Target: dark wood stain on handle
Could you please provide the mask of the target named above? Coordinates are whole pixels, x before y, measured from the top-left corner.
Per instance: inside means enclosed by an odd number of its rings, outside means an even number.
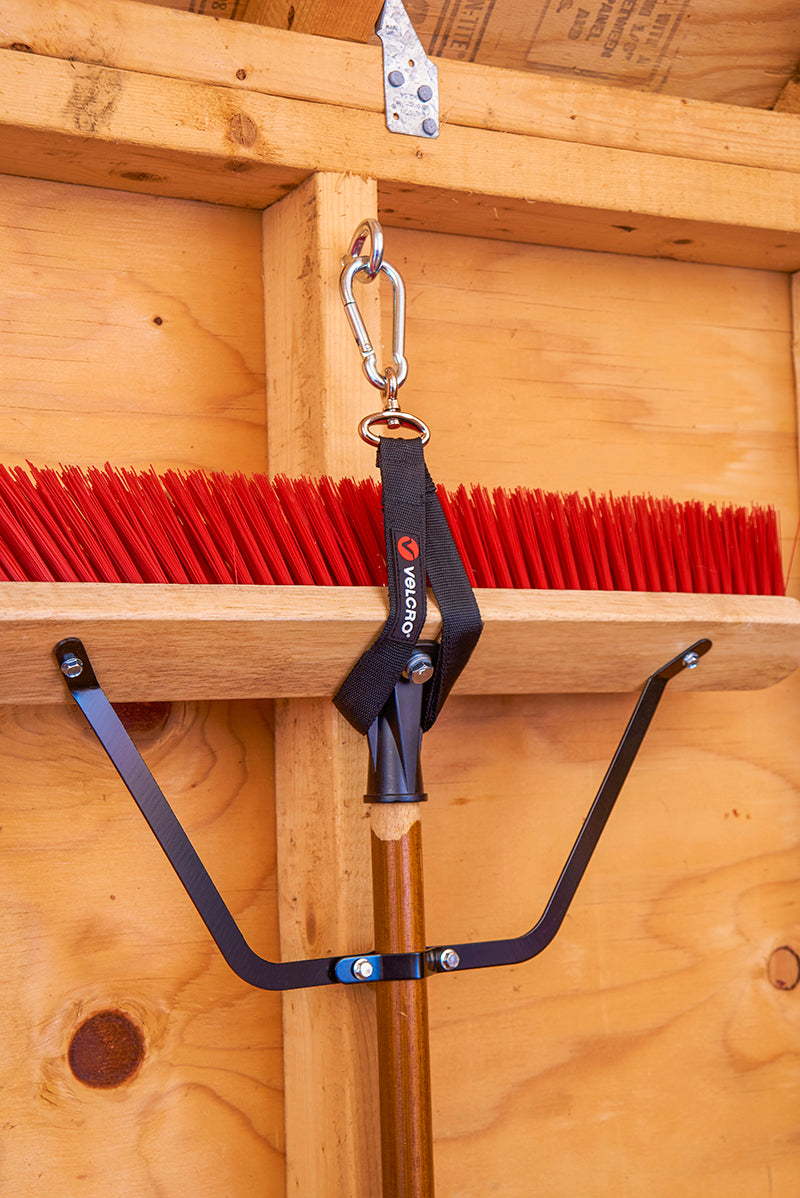
[[[427,993],[425,981],[381,982],[377,987],[377,1011],[383,1187],[383,1198],[433,1198],[433,1150]],[[376,951],[381,952],[419,951],[425,947],[421,825],[418,818],[407,833],[389,841],[372,834],[372,858]]]

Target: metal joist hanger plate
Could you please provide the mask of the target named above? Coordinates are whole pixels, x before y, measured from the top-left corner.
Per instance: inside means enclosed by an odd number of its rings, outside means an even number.
[[[426,138],[439,137],[439,121],[438,70],[425,53],[401,0],[386,0],[375,30],[383,45],[383,65],[386,123],[391,132]]]

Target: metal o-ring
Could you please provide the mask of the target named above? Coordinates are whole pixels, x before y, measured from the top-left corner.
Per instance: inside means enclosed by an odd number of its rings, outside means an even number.
[[[364,418],[359,425],[359,434],[365,442],[377,447],[380,443],[380,438],[373,432],[371,426],[375,424],[386,424],[391,426],[415,429],[421,436],[421,441],[424,446],[430,440],[430,431],[427,425],[419,418],[411,414],[394,409],[388,409],[381,412],[374,413]]]
[[[363,268],[366,272],[370,281],[374,280],[380,272],[383,262],[383,251],[384,245],[382,228],[379,222],[373,218],[367,218],[361,222],[352,238],[348,252],[349,258],[359,258],[366,242],[369,241],[369,256],[364,258],[365,264]]]

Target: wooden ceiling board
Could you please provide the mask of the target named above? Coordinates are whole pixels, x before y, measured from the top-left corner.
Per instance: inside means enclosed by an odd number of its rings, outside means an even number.
[[[796,111],[781,95],[793,78],[800,56],[800,7],[795,0],[406,0],[405,7],[426,50],[431,56],[574,79],[582,79],[637,90],[738,105]],[[355,41],[375,40],[371,32],[381,7],[379,0],[269,0],[142,0],[150,3],[205,15]]]

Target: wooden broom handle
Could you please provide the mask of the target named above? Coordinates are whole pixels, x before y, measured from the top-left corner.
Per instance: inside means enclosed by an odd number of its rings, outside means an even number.
[[[381,982],[377,988],[377,1018],[383,1187],[383,1198],[433,1198],[433,1150],[427,992],[425,980]],[[425,946],[420,803],[376,803],[371,810],[373,884],[376,952],[422,951]]]

